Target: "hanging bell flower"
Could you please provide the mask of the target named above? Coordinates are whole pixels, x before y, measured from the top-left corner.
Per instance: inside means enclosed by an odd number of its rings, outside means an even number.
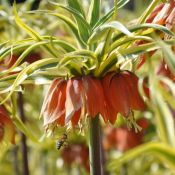
[[[99,113],[103,118],[105,122],[115,123],[116,118],[118,113],[120,113],[125,117],[129,116],[132,110],[145,110],[145,105],[143,100],[139,94],[138,89],[138,79],[136,75],[128,71],[122,71],[124,72],[116,73],[112,72],[107,74],[101,78],[96,78],[92,76],[84,76],[76,78],[72,78],[68,80],[60,79],[55,79],[52,83],[46,96],[42,107],[41,114],[44,118],[44,124],[46,127],[50,124],[60,125],[62,126],[66,125],[71,122],[73,127],[83,120],[83,117],[96,117]]]
[[[114,123],[116,119],[118,113],[120,113],[124,116],[126,117],[129,116],[130,112],[133,110],[138,110],[142,111],[145,110],[145,105],[143,100],[139,94],[138,89],[138,77],[134,74],[128,71],[122,71],[124,72],[116,73],[109,73],[102,79],[104,89],[104,93],[106,97],[107,104],[110,111],[111,114],[112,112],[112,116],[110,119],[111,123]]]
[[[7,112],[1,105],[0,107],[0,143],[4,141],[7,142],[12,142],[10,143],[15,144],[15,129],[12,121],[9,117]]]

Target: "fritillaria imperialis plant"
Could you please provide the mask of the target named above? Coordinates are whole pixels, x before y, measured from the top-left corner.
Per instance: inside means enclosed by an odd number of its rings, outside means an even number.
[[[31,83],[37,84],[42,77],[42,83],[48,83],[48,79],[52,82],[45,97],[41,111],[41,115],[44,119],[45,130],[54,132],[56,128],[63,127],[84,130],[86,133],[88,128],[89,134],[90,169],[92,175],[100,175],[104,173],[103,158],[101,140],[100,116],[102,117],[105,124],[115,124],[118,115],[122,115],[126,120],[129,128],[133,127],[137,133],[140,129],[135,120],[134,111],[146,111],[148,106],[157,116],[160,128],[161,140],[174,146],[174,133],[167,135],[167,121],[162,121],[161,114],[160,105],[165,103],[155,90],[155,87],[163,88],[159,80],[155,78],[152,67],[151,58],[156,52],[167,53],[164,60],[174,74],[175,69],[174,67],[175,63],[171,46],[175,43],[174,38],[174,34],[171,30],[174,24],[174,14],[175,4],[174,0],[169,1],[160,5],[154,10],[160,0],[154,0],[140,18],[130,26],[126,27],[121,23],[117,19],[118,10],[129,1],[124,0],[114,1],[114,7],[106,14],[102,16],[101,9],[101,0],[91,0],[87,13],[82,4],[77,0],[67,0],[67,5],[50,2],[57,10],[40,10],[28,13],[39,15],[47,15],[53,16],[64,22],[68,27],[73,38],[71,41],[64,41],[51,35],[43,36],[38,33],[25,23],[17,11],[15,3],[14,8],[15,20],[18,26],[27,33],[30,37],[20,41],[13,42],[13,46],[6,42],[0,54],[0,61],[4,60],[8,55],[13,55],[22,50],[22,52],[15,62],[7,69],[0,73],[0,81],[5,83],[0,92],[4,97],[1,103],[5,103],[15,92],[22,84]],[[39,48],[46,52],[47,58],[43,58],[30,64],[20,64],[25,62],[26,56],[32,52],[35,48]],[[142,65],[148,67],[150,72],[139,74],[140,60],[142,61]],[[17,68],[19,68],[17,73],[9,74]],[[150,91],[150,97],[147,97],[145,91]],[[149,79],[147,84],[143,81],[145,77]],[[172,124],[168,132],[174,131]],[[169,108],[167,107],[164,111],[169,112]],[[170,85],[169,80],[164,80]],[[158,15],[159,12],[165,16]],[[60,11],[65,12],[61,15]],[[154,14],[148,15],[153,11]],[[169,121],[173,121],[170,117]],[[6,96],[4,94],[8,92]]]

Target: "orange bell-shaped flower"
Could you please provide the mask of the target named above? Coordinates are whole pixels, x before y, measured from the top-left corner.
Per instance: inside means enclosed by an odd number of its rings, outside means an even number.
[[[116,73],[109,73],[104,77],[102,81],[104,89],[104,93],[106,96],[106,100],[109,107],[113,112],[115,115],[116,117],[117,113],[121,113],[124,117],[128,116],[131,110],[143,110],[145,109],[145,105],[142,99],[139,94],[138,89],[138,79],[136,75],[128,71],[122,71],[124,72]],[[113,119],[112,124],[114,121]]]
[[[62,126],[67,124],[71,122],[73,126],[77,125],[80,120],[80,118],[86,116],[90,117],[94,117],[100,113],[105,122],[109,121],[114,124],[118,112],[127,117],[132,109],[139,110],[144,110],[145,106],[143,101],[139,94],[137,86],[138,84],[138,79],[135,75],[128,71],[126,71],[119,73],[110,73],[106,75],[102,78],[96,78],[92,76],[84,76],[76,78],[72,78],[68,80],[60,79],[55,79],[52,83],[44,101],[41,113],[44,117],[44,125],[47,126],[53,123],[57,125],[58,124]]]
[[[105,108],[105,99],[101,82],[99,79],[89,76],[83,76],[85,77],[76,78],[72,78],[66,81],[67,80],[59,79],[55,79],[51,85],[47,95],[44,101],[41,113],[44,117],[44,125],[47,126],[48,124],[55,123],[61,125],[67,124],[71,121],[72,125],[75,126],[79,121],[81,116],[86,114],[91,117],[95,117],[98,114],[104,114]],[[104,117],[105,121],[107,120],[106,115]]]
[[[15,144],[15,129],[12,121],[8,116],[7,112],[1,105],[0,107],[0,144],[3,141],[8,142],[12,142],[10,143]]]

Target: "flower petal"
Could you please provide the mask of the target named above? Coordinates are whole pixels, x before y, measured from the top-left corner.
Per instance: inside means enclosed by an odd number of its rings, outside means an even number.
[[[117,113],[111,105],[108,98],[108,93],[110,86],[112,77],[115,75],[112,71],[112,73],[109,73],[106,75],[105,76],[102,80],[102,82],[105,98],[105,104],[106,102],[105,107],[106,111],[102,113],[102,117],[103,115],[105,119],[107,118],[113,125],[116,120],[117,114]]]
[[[65,104],[66,110],[65,123],[67,124],[71,119],[75,112],[79,110],[82,106],[83,105],[82,94],[82,84],[81,79],[72,79],[68,80],[66,91],[66,100]]]
[[[81,109],[80,108],[77,112],[76,110],[71,120],[73,128],[74,127],[77,125],[80,118],[81,113]]]
[[[15,144],[15,128],[11,119],[11,118],[8,117],[6,112],[4,112],[4,108],[0,106],[0,142],[3,141],[12,142],[10,143]]]
[[[86,105],[87,113],[90,117],[94,117],[98,114],[100,113],[100,114],[104,113],[105,107],[105,100],[103,88],[100,80],[93,77],[87,76],[85,77],[83,77],[83,86],[85,94]]]
[[[138,90],[138,77],[134,74],[128,71],[124,71],[123,74],[122,74],[126,81],[127,86],[128,90],[130,107],[132,109],[139,110],[143,110],[145,109],[145,105],[144,102],[141,97]]]
[[[64,114],[65,114],[65,108],[66,92],[66,84],[67,84],[65,80],[60,80],[62,81],[59,81],[51,94],[50,100],[48,102],[47,109],[46,107],[46,112],[43,114],[44,118],[44,125],[46,125],[54,122],[60,117]]]
[[[41,111],[40,115],[44,115],[44,112],[48,112],[46,110],[49,104],[52,97],[53,92],[54,92],[57,87],[58,82],[59,84],[60,79],[57,79],[53,80],[52,84],[51,84],[46,96],[45,96]],[[46,113],[45,115],[47,115]]]
[[[117,114],[118,112],[125,116],[127,116],[129,114],[130,110],[129,106],[128,93],[126,86],[126,84],[125,80],[120,73],[116,73],[111,79],[111,81],[108,80],[108,84],[105,89],[105,93],[107,102],[109,104],[110,108],[114,109],[115,113]],[[104,82],[106,78],[107,77],[105,77],[103,81]],[[108,75],[106,76],[111,76],[112,75]]]

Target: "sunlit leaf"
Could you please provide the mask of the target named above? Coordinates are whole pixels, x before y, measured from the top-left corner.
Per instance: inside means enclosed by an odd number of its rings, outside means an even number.
[[[145,24],[141,24],[130,27],[128,27],[128,30],[131,32],[135,32],[142,29],[144,30],[142,32],[146,34],[149,34],[156,31],[157,30],[161,31],[169,35],[174,36],[174,33],[169,30],[167,30],[169,29],[161,25],[150,23],[143,23]],[[120,33],[115,35],[113,39],[114,40],[116,40],[122,37],[123,35],[124,37],[124,33],[120,32]]]
[[[124,25],[117,21],[112,21],[114,22],[110,22],[101,26],[95,30],[94,31],[90,37],[88,41],[88,43],[92,43],[91,44],[95,42],[104,37],[108,30],[111,29],[115,29],[113,30],[118,31],[124,34],[125,35],[132,36],[132,34]]]
[[[16,3],[14,3],[14,8],[13,8],[15,16],[15,20],[18,25],[30,35],[30,36],[38,41],[42,41],[43,39],[39,34],[30,27],[24,23],[22,21],[19,17],[16,9]],[[57,54],[56,56],[52,48],[46,45],[45,47],[47,51],[48,50],[53,56],[57,57]]]
[[[81,4],[80,4],[78,0],[67,0],[67,2],[69,6],[70,7],[76,10],[80,13],[81,13],[81,14],[85,19],[85,13],[83,8]]]
[[[73,8],[68,6],[68,7],[61,5],[57,3],[52,3],[63,9],[71,13],[75,19],[78,26],[78,29],[77,27],[79,34],[79,35],[84,42],[86,43],[89,37],[90,33],[90,28],[89,24],[88,24],[83,16],[77,11]]]
[[[158,44],[160,45],[162,50],[164,54],[164,58],[168,66],[173,73],[175,73],[175,55],[171,48],[171,46],[167,45],[168,44],[161,42],[163,41],[159,41]]]
[[[160,92],[161,92],[159,89],[159,85],[156,79],[152,77],[150,80],[151,85],[150,85],[152,104],[152,109],[155,115],[157,123],[157,127],[160,139],[166,143],[171,145],[175,147],[175,129],[173,117],[169,107],[165,101],[163,97]]]
[[[168,166],[172,169],[174,170],[175,168],[175,149],[169,146],[162,143],[154,143],[149,142],[151,143],[144,144],[135,148],[132,149],[126,152],[121,156],[117,159],[113,160],[110,161],[108,165],[108,169],[111,171],[113,171],[117,170],[121,166],[129,161],[133,160],[133,159],[138,157],[141,155],[150,155],[158,157],[162,162],[162,163],[167,165]]]
[[[101,4],[101,0],[91,0],[91,3],[89,9],[88,16],[89,22],[92,27],[97,23],[100,17],[100,10]]]
[[[30,74],[31,74],[36,70],[45,65],[53,63],[57,63],[58,61],[58,59],[56,58],[49,58],[41,60],[35,62],[31,64],[20,72],[12,85],[7,89],[5,89],[5,91],[9,91],[8,95],[5,98],[1,103],[1,104],[5,102],[12,94],[15,90],[15,88],[21,84],[24,80],[28,78]],[[0,93],[3,93],[3,91],[0,91]]]

